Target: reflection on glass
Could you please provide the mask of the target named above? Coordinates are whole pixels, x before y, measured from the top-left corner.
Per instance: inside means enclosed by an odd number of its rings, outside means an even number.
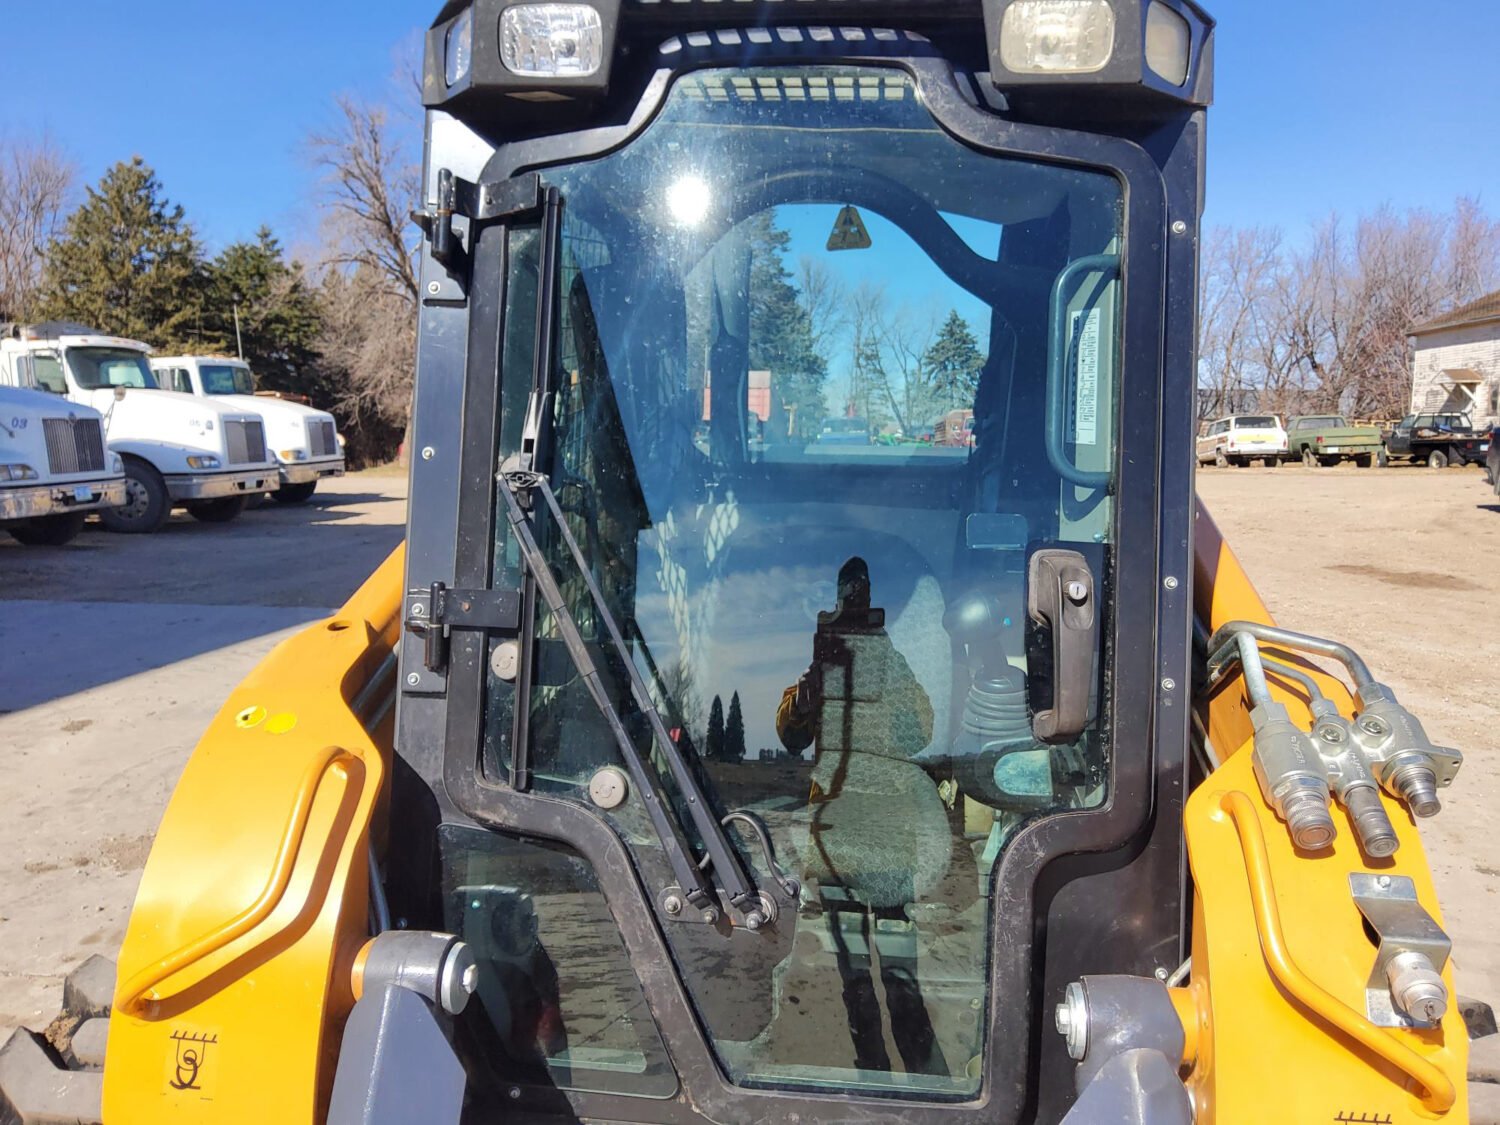
[[[836,68],[700,71],[679,79],[654,123],[625,149],[595,161],[545,170],[565,201],[548,471],[568,522],[677,742],[719,812],[748,808],[767,823],[778,858],[804,885],[774,925],[756,933],[665,922],[674,962],[725,1069],[736,1082],[961,1098],[977,1093],[987,1024],[992,872],[1014,834],[1032,818],[1104,801],[1108,749],[1099,712],[1077,742],[1049,747],[1032,736],[1030,714],[1051,699],[1041,639],[1027,628],[1026,559],[1044,545],[1078,550],[1105,591],[1114,532],[1110,489],[1063,479],[1058,460],[1106,480],[1114,465],[1119,379],[1119,287],[1112,270],[1088,264],[1120,252],[1120,186],[1105,175],[981,154],[938,129],[899,70]],[[604,813],[587,802],[588,778],[619,755],[545,612],[538,616],[528,711],[535,791],[592,809],[618,831],[652,894],[670,878],[637,796]],[[544,523],[539,537],[611,695],[644,754],[652,741],[571,560]],[[872,243],[855,254],[828,251],[828,234],[844,207],[856,207]],[[511,713],[495,680],[488,744],[503,745]],[[502,395],[531,375],[507,350]],[[756,849],[739,839],[745,866],[767,875]],[[682,220],[692,200],[708,200],[694,226]],[[688,198],[677,187],[692,175],[707,189]],[[497,550],[497,583],[514,576]],[[1057,325],[1065,354],[1048,353]]]

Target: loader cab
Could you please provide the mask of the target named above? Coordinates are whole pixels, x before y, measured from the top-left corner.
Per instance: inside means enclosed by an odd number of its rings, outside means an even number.
[[[465,938],[479,961],[478,991],[455,1032],[472,1119],[785,1120],[839,1116],[960,1121],[1058,1121],[1067,1109],[1070,1063],[1059,1040],[1041,1033],[1065,984],[1085,969],[1148,975],[1181,962],[1187,931],[1180,811],[1186,782],[1194,296],[1203,112],[1211,80],[1211,21],[1190,3],[1130,0],[964,4],[515,4],[448,3],[428,36],[426,193],[406,595],[387,890],[393,915]]]

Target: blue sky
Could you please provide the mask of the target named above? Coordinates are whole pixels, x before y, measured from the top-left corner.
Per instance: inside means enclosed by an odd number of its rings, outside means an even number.
[[[437,0],[268,0],[236,5],[174,0],[125,5],[116,0],[79,0],[9,12],[14,43],[0,87],[0,133],[15,135],[46,129],[72,156],[89,182],[115,160],[139,153],[155,166],[171,198],[183,204],[212,250],[268,223],[293,246],[309,238],[315,175],[307,160],[305,135],[331,120],[333,96],[341,92],[412,96],[391,81],[401,54],[414,55],[415,35],[438,7]],[[1221,0],[1210,7],[1219,20],[1217,104],[1210,118],[1209,223],[1274,223],[1295,234],[1333,208],[1352,215],[1379,205],[1445,207],[1459,194],[1478,194],[1500,212],[1500,73],[1492,49],[1500,37],[1500,6],[1456,0],[1312,0]]]

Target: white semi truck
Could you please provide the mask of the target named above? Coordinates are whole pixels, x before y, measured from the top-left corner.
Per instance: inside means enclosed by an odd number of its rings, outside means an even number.
[[[295,402],[255,394],[255,379],[249,366],[243,360],[223,357],[191,356],[153,357],[150,364],[161,388],[212,399],[222,404],[258,414],[264,422],[268,446],[277,463],[280,486],[271,496],[282,503],[303,503],[312,497],[320,479],[345,475],[344,451],[332,414]]]
[[[0,336],[0,384],[51,392],[77,404],[93,407],[102,414],[108,449],[122,456],[126,478],[126,498],[120,506],[100,511],[101,522],[112,531],[136,533],[156,531],[178,506],[205,522],[225,522],[238,516],[249,497],[277,489],[278,471],[266,445],[264,424],[257,414],[208,400],[158,389],[149,364],[150,347],[137,341],[100,334],[82,325],[51,322],[28,326],[12,326]]]
[[[102,415],[94,410],[36,391],[0,385],[0,527],[22,544],[34,546],[62,546],[79,533],[89,512],[104,510],[126,502],[126,480],[121,456],[106,449]]]

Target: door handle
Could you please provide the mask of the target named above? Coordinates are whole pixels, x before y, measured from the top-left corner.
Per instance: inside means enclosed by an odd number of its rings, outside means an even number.
[[[1050,708],[1034,710],[1032,723],[1035,736],[1045,743],[1067,743],[1079,737],[1089,719],[1098,626],[1095,581],[1086,559],[1076,551],[1049,548],[1036,551],[1028,562],[1028,615],[1035,625],[1047,631],[1050,639],[1053,695]]]

